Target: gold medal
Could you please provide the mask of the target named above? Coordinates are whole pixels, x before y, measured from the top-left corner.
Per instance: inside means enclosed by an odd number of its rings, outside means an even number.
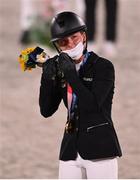
[[[73,122],[69,120],[69,122],[68,120],[65,126],[65,131],[68,133],[73,133],[75,129],[74,122]]]

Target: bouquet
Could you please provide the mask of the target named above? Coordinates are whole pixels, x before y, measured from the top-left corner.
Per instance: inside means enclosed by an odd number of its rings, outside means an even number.
[[[45,50],[39,47],[34,47],[36,48],[27,48],[21,51],[20,55],[19,56],[18,60],[20,64],[20,66],[22,70],[23,71],[27,71],[25,70],[31,71],[34,67],[35,69],[37,64],[39,66],[42,67],[43,63],[47,61],[49,58],[48,54],[44,51]]]

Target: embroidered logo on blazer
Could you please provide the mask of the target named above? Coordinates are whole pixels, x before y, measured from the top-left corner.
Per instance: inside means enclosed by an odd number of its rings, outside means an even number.
[[[86,81],[90,82],[93,81],[93,78],[83,77],[83,80]]]

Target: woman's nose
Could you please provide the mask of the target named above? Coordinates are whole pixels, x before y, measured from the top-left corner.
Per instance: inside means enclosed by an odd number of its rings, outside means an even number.
[[[68,42],[67,47],[70,48],[70,49],[75,47],[75,44],[73,40],[71,40],[73,39],[69,37],[67,40],[68,40]]]

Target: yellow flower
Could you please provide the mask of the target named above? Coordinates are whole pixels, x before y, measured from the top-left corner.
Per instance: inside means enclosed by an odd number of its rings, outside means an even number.
[[[22,50],[20,55],[18,59],[18,60],[20,64],[21,69],[24,71],[28,70],[30,71],[33,69],[31,67],[27,67],[26,64],[28,60],[29,59],[28,54],[32,52],[35,48],[27,48],[24,50]]]

